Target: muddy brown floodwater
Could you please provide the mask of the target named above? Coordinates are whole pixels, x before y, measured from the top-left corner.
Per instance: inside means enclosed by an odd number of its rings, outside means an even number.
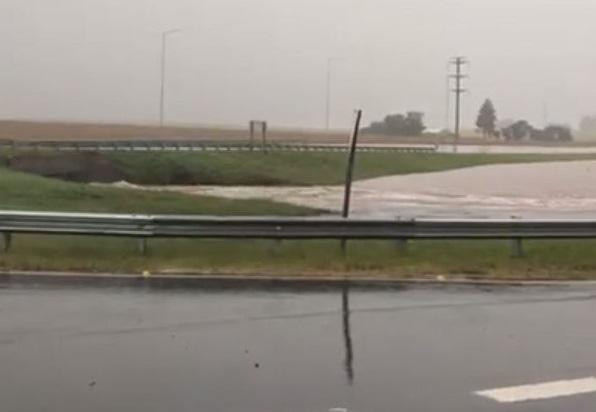
[[[596,217],[596,161],[577,161],[481,166],[449,171],[384,177],[356,182],[354,189],[352,216],[385,218],[438,217],[508,218],[513,216],[530,218],[567,217]],[[241,199],[262,198],[327,209],[338,213],[342,203],[343,188],[338,186],[288,187],[169,186],[144,188],[148,190],[166,190],[199,195],[210,195]],[[124,182],[116,185],[130,186]]]

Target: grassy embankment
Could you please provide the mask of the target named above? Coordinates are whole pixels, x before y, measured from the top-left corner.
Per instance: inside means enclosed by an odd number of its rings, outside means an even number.
[[[128,239],[19,235],[14,238],[13,249],[7,254],[0,254],[0,269],[138,272],[145,270],[214,273],[261,273],[315,275],[327,274],[406,277],[442,275],[503,278],[581,279],[596,278],[596,241],[526,241],[527,257],[516,259],[509,257],[509,244],[505,241],[472,242],[468,241],[427,241],[411,242],[406,250],[399,250],[393,242],[350,242],[347,257],[341,254],[336,241],[286,241],[281,244],[263,241],[150,240],[147,256],[138,255],[136,240]],[[313,210],[263,201],[240,201],[95,187],[52,180],[0,169],[0,209],[57,210],[75,211],[231,214],[307,214]],[[487,161],[486,155],[455,157],[447,155],[393,155],[386,164],[376,155],[360,155],[359,178],[389,173],[439,170],[485,163],[500,163],[518,161],[571,160],[579,156],[498,156]],[[263,163],[265,155],[240,158],[234,153],[236,161],[254,162],[261,175],[274,176],[284,171],[283,182],[304,183],[326,182],[333,183],[341,179],[342,173],[329,165],[331,154],[313,154],[304,160],[303,168],[288,164],[289,158],[285,154]],[[251,164],[231,162],[241,172],[221,172],[226,179],[218,181],[238,184],[244,170],[251,169]],[[218,170],[231,159],[216,154],[195,163]],[[143,157],[134,154],[124,161],[132,167],[134,162],[144,162]],[[143,163],[134,170],[152,170],[150,164]],[[170,154],[157,154],[165,162],[172,162]],[[194,162],[194,156],[183,154],[184,162]],[[170,167],[152,163],[163,172]],[[340,153],[335,161],[338,166],[344,158]],[[308,166],[319,170],[315,174]]]
[[[140,273],[147,270],[153,273],[252,274],[290,275],[314,277],[327,275],[408,278],[443,276],[485,279],[596,279],[596,257],[593,252],[596,247],[596,241],[529,241],[525,243],[527,256],[523,258],[510,258],[508,241],[427,241],[411,242],[405,250],[400,250],[392,241],[354,241],[349,243],[347,255],[343,257],[337,241],[285,241],[280,244],[270,241],[172,240],[151,240],[145,257],[139,254],[134,240],[127,239],[72,237],[46,237],[22,235],[15,237],[12,250],[7,254],[0,253],[0,269],[45,270],[124,273]]]
[[[194,196],[172,193],[148,192],[136,190],[101,187],[61,181],[8,170],[0,166],[0,210],[84,211],[89,212],[128,213],[156,213],[230,215],[269,215],[273,214],[286,215],[304,215],[320,213],[313,209],[263,200],[234,200],[205,196]]]
[[[117,169],[122,171],[128,181],[139,184],[204,184],[227,185],[321,185],[341,184],[345,177],[346,153],[304,153],[278,152],[266,154],[258,153],[155,153],[123,153],[107,154]],[[525,154],[459,154],[387,153],[359,153],[354,171],[356,179],[363,179],[391,175],[441,171],[490,164],[525,163],[551,161],[596,160],[596,154],[565,154],[561,155]]]

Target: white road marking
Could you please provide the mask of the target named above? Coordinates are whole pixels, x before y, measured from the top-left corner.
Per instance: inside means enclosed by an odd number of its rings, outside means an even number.
[[[489,398],[501,403],[510,403],[570,396],[589,393],[596,392],[596,377],[589,377],[580,379],[556,381],[525,385],[499,388],[474,392],[475,394],[484,397]]]

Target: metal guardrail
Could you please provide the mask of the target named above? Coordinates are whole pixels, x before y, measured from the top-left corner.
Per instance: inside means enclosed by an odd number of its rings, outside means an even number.
[[[513,239],[514,255],[522,255],[521,239],[561,239],[596,238],[596,220],[454,220],[446,219],[394,220],[350,219],[333,218],[223,217],[172,215],[129,215],[4,211],[0,215],[0,233],[4,234],[4,248],[8,250],[12,235],[17,234],[119,236],[143,239],[154,238],[248,239],[367,239],[390,240],[429,239]],[[140,249],[146,248],[144,242]]]
[[[272,143],[264,145],[254,145],[238,143],[224,143],[213,141],[185,140],[129,140],[97,141],[93,140],[75,141],[66,140],[54,141],[50,140],[44,141],[16,141],[4,140],[0,142],[0,147],[16,150],[45,150],[68,151],[183,151],[241,152],[258,151],[315,152],[346,152],[349,148],[343,145],[321,144],[281,144]],[[431,153],[438,151],[435,145],[398,145],[392,146],[370,145],[360,145],[357,150],[361,152],[408,152]]]

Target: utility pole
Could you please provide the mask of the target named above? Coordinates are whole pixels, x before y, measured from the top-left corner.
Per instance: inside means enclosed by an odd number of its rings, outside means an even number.
[[[180,31],[179,29],[174,29],[162,32],[161,62],[160,104],[159,105],[159,122],[161,128],[164,124],[165,110],[165,91],[166,73],[167,41],[167,37],[172,34],[176,33]]]
[[[452,91],[456,94],[455,109],[455,131],[454,151],[457,151],[457,146],[459,142],[460,137],[461,103],[461,95],[467,91],[462,88],[462,80],[468,76],[463,74],[462,73],[462,67],[468,63],[467,59],[463,57],[459,56],[451,60],[450,64],[455,66],[455,74],[450,75],[450,77],[455,79],[455,87]]]

